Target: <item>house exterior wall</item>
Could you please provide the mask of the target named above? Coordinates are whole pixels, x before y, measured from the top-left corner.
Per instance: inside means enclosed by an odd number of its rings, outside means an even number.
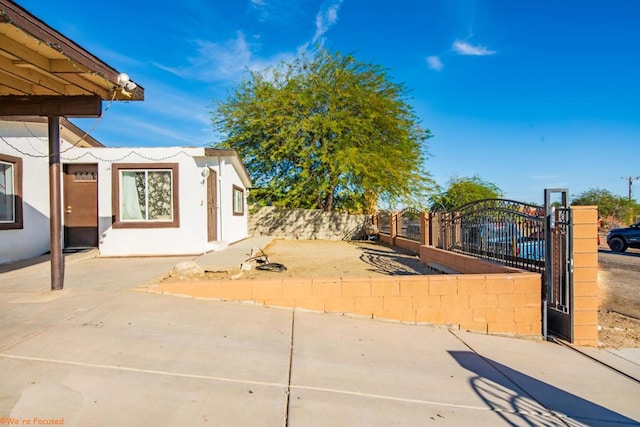
[[[22,158],[23,229],[0,230],[0,264],[30,258],[41,255],[47,252],[50,246],[49,219],[48,143],[30,135],[27,129],[21,123],[11,122],[2,122],[0,134],[5,141],[0,142],[0,154]],[[31,154],[31,156],[22,154],[21,151]]]
[[[217,232],[218,240],[231,243],[244,239],[248,237],[248,214],[247,199],[248,191],[240,176],[237,172],[233,163],[228,158],[222,157],[210,157],[201,164],[216,171],[218,180],[217,186],[218,200],[218,215]],[[236,186],[244,190],[243,204],[244,210],[242,215],[234,215],[233,210],[233,187]],[[206,225],[206,210],[204,220]],[[205,192],[206,197],[206,188],[204,188]]]
[[[172,147],[110,148],[103,147],[86,148],[74,147],[64,139],[61,144],[61,164],[98,164],[98,222],[100,255],[109,256],[156,255],[175,255],[196,254],[222,248],[228,244],[248,237],[248,214],[246,206],[248,179],[238,158],[226,156],[206,156],[204,148]],[[25,123],[14,121],[0,121],[0,154],[22,158],[23,229],[0,230],[0,264],[31,258],[46,253],[50,246],[48,140],[46,124]],[[114,163],[140,164],[173,163],[178,165],[178,196],[179,226],[171,228],[113,228],[112,177],[112,167]],[[217,227],[218,244],[207,241],[207,196],[206,180],[203,173],[205,169],[215,170],[218,176],[218,208]],[[245,209],[243,215],[233,215],[232,185],[244,189]],[[64,185],[61,194],[64,201]]]
[[[207,219],[206,180],[203,172],[207,169],[215,170],[219,177],[218,188],[219,195],[218,208],[218,239],[231,243],[247,237],[247,215],[231,218],[232,202],[232,183],[244,189],[242,181],[231,163],[223,158],[197,158],[202,154],[201,149],[180,147],[158,148],[139,147],[137,148],[91,148],[70,150],[63,158],[63,163],[87,163],[98,162],[99,198],[98,202],[99,220],[99,253],[104,256],[165,255],[198,254],[214,249],[207,241]],[[113,206],[112,193],[119,190],[112,188],[112,167],[113,163],[141,164],[166,163],[178,165],[178,174],[179,226],[163,228],[114,228],[112,224]]]
[[[203,252],[206,238],[206,228],[203,232],[203,211],[206,212],[206,206],[200,206],[199,201],[203,198],[203,186],[200,182],[196,165],[192,157],[180,148],[163,149],[151,148],[98,148],[94,149],[80,149],[76,151],[87,154],[76,160],[67,160],[63,157],[63,163],[91,163],[92,159],[98,159],[98,184],[99,246],[100,254],[106,256],[154,255],[192,254]],[[119,190],[112,187],[112,167],[113,163],[142,164],[161,163],[178,164],[178,191],[179,227],[155,228],[112,228],[114,207],[112,203],[112,192]],[[73,159],[78,157],[77,153],[70,152],[67,158]]]

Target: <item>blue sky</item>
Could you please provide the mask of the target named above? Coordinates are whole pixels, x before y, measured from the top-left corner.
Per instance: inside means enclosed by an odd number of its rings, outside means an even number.
[[[441,186],[452,177],[476,175],[499,186],[508,198],[542,204],[543,188],[568,188],[572,196],[595,187],[626,197],[629,177],[640,177],[640,4],[635,0],[542,0],[538,1],[464,0],[253,0],[212,1],[202,0],[97,3],[75,0],[52,3],[40,0],[18,0],[19,4],[145,88],[145,102],[112,103],[91,134],[107,146],[207,146],[219,140],[209,123],[212,100],[225,98],[247,69],[258,70],[292,58],[318,44],[387,68],[390,76],[410,89],[411,102],[424,127],[433,131],[426,167]],[[86,131],[94,127],[94,120],[73,120]],[[633,181],[634,198],[640,201],[640,179]]]

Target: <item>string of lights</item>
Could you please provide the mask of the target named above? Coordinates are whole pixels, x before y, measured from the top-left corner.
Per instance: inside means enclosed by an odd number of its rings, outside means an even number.
[[[45,152],[41,152],[38,148],[34,146],[32,139],[33,138],[27,138],[29,144],[32,149],[37,153],[38,153],[38,157],[48,157],[47,153]],[[42,138],[35,135],[28,126],[26,122],[22,122],[22,123],[24,127],[31,136],[32,137],[41,141],[42,141]]]
[[[116,163],[135,156],[142,159],[153,162],[163,162],[183,155],[189,157],[193,156],[183,150],[180,150],[171,154],[161,157],[154,158],[141,153],[135,150],[131,150],[119,158],[112,159],[103,157],[96,155],[93,151],[89,152],[83,152],[80,156],[73,158],[63,156],[61,160],[70,161],[76,161],[81,159],[84,157],[91,157],[98,161],[102,162],[111,163]]]
[[[59,153],[62,154],[71,149],[76,147],[80,142],[84,141],[87,136],[90,136],[111,106],[115,98],[116,93],[114,89],[113,94],[111,99],[105,108],[102,114],[98,117],[97,117],[89,131],[86,131],[82,137],[77,141],[69,147]]]
[[[86,157],[95,159],[100,162],[111,163],[115,163],[120,162],[129,158],[135,157],[152,162],[161,162],[176,158],[180,156],[192,157],[192,155],[182,149],[166,155],[158,157],[151,157],[133,148],[118,158],[113,158],[97,155],[94,151],[107,149],[109,148],[95,148],[90,151],[85,151],[85,149],[76,147],[78,151],[82,151],[83,152],[75,157],[62,155],[74,147],[70,147],[61,152],[61,160],[65,161],[74,162]],[[49,156],[43,155],[35,155],[32,153],[26,152],[10,142],[0,135],[0,141],[1,141],[14,150],[24,156],[35,158],[46,158]],[[32,148],[36,148],[30,142]]]
[[[83,74],[92,76],[96,76],[104,80],[104,85],[96,84],[96,94],[104,90],[103,96],[110,91],[110,98],[108,103],[99,117],[97,117],[90,129],[83,134],[79,139],[62,150],[59,154],[63,154],[68,151],[76,147],[92,135],[96,128],[110,108],[116,97],[119,89],[126,94],[125,86],[120,86],[119,79],[117,85],[100,72],[92,71],[81,66],[72,59],[72,55],[66,53],[64,47],[58,43],[50,42],[44,42],[31,34],[25,33],[25,37],[30,37],[40,45],[44,45],[58,52],[64,56],[71,67],[75,69],[79,75]],[[40,150],[33,145],[32,140],[28,139],[32,152],[27,152],[13,145],[2,137],[3,142],[24,156],[48,158],[55,155]],[[2,16],[6,23],[12,24],[13,21],[3,9]],[[27,130],[34,138],[41,139],[41,138],[33,134],[27,125],[22,123]],[[49,89],[56,91],[55,87]],[[58,91],[62,95],[66,94]]]

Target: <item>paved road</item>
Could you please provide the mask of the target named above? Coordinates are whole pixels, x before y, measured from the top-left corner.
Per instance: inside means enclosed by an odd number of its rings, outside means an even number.
[[[606,244],[600,246],[599,254],[598,258],[599,262],[599,274],[598,281],[608,289],[608,295],[603,308],[638,318],[640,318],[640,249],[629,249],[623,253],[614,253],[610,251]]]

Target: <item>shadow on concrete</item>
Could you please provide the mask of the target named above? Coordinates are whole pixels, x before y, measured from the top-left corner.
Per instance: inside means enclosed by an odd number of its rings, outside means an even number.
[[[0,274],[11,272],[30,267],[40,265],[44,268],[44,267],[49,265],[51,259],[50,252],[48,252],[40,256],[23,260],[0,265]],[[90,256],[98,249],[94,248],[65,248],[63,251],[63,256],[64,262],[70,256],[78,254],[83,254]]]
[[[435,274],[425,264],[421,263],[417,255],[409,251],[406,251],[399,248],[393,248],[385,247],[380,249],[363,246],[357,248],[363,252],[360,256],[360,260],[374,267],[369,271],[387,275],[422,275]]]
[[[37,265],[42,264],[48,264],[50,261],[50,254],[46,254],[37,257],[26,259],[27,260],[16,261],[4,264],[0,264],[0,273],[6,273]]]
[[[475,374],[470,380],[471,387],[478,396],[509,425],[554,426],[616,425],[638,425],[637,422],[625,416],[529,376],[490,359],[478,355],[470,351],[449,351],[449,353],[462,367]]]

